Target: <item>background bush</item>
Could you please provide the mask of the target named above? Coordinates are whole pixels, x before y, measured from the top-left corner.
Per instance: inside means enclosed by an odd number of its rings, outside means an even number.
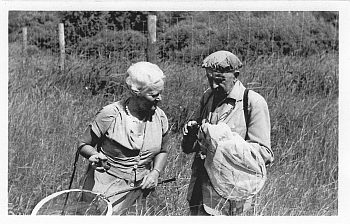
[[[197,62],[201,60],[203,55],[221,49],[225,49],[233,51],[243,59],[276,54],[285,55],[293,55],[297,54],[303,56],[318,54],[323,51],[338,51],[338,12],[332,12],[151,12],[158,15],[157,31],[159,40],[158,51],[158,57],[162,60],[168,59],[171,55],[183,61],[192,62]],[[57,29],[57,22],[63,22],[65,26],[65,36],[67,48],[71,50],[78,50],[83,54],[90,56],[100,56],[109,57],[109,54],[101,54],[101,49],[122,49],[128,52],[145,52],[147,33],[147,16],[150,12],[79,11],[63,12],[25,12],[11,11],[9,15],[10,20],[9,31],[10,41],[18,40],[19,34],[22,26],[29,26],[31,31],[40,35],[33,35],[30,43],[42,48],[57,50],[57,42],[53,34]],[[136,37],[131,41],[127,41],[132,37]]]

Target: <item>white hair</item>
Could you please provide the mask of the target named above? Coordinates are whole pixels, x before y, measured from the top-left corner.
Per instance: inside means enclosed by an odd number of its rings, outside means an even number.
[[[138,62],[134,64],[133,64],[128,68],[127,72],[128,76],[126,79],[126,83],[131,90],[136,93],[141,92],[149,88],[152,88],[153,86],[164,82],[163,80],[165,77],[162,70],[156,65],[149,62]]]

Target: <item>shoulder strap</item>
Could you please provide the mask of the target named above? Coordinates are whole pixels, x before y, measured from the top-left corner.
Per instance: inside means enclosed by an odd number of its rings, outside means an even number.
[[[246,125],[246,130],[247,128],[246,135],[245,139],[247,139],[248,129],[249,120],[248,113],[248,94],[249,90],[247,87],[244,92],[243,99],[243,106],[244,114]]]
[[[214,95],[214,92],[212,91],[211,90],[210,94],[204,104],[202,108],[203,109],[203,110],[200,115],[200,119],[204,119],[204,115],[205,111],[204,108],[206,108],[210,100]],[[198,108],[198,110],[201,109],[201,108]],[[211,110],[211,109],[212,108],[208,109]]]

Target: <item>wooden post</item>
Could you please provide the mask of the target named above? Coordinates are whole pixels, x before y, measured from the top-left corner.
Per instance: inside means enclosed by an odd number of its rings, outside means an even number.
[[[59,42],[60,54],[60,58],[59,67],[61,72],[64,71],[65,55],[65,47],[64,30],[64,25],[63,23],[59,23]]]
[[[22,29],[23,41],[22,50],[22,54],[23,64],[25,64],[27,59],[27,43],[28,45],[27,38],[27,27],[23,27]]]
[[[147,61],[153,63],[157,62],[156,61],[156,16],[154,15],[148,15],[148,37],[147,56]]]

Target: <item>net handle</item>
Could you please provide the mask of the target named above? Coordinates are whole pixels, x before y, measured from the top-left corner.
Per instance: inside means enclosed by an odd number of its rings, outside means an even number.
[[[94,194],[99,196],[104,199],[106,199],[99,193],[93,192],[93,191],[78,189],[67,189],[69,190],[65,190],[54,193],[41,200],[35,207],[32,211],[31,215],[33,216],[37,215],[38,212],[41,207],[47,202],[60,195],[65,193],[76,192],[85,192]],[[113,211],[112,210],[112,204],[108,200],[104,200],[107,204],[107,211],[106,216],[111,216]]]
[[[76,151],[74,164],[73,165],[73,171],[71,176],[68,190],[70,190],[71,189],[75,174],[76,170],[77,164],[78,161],[81,148],[77,148],[79,149]],[[65,200],[63,208],[61,213],[63,216],[66,207],[69,195],[69,193],[68,193]]]
[[[127,192],[139,189],[143,186],[136,186],[138,187],[134,187],[118,191],[109,195],[103,197],[106,199],[107,199],[116,195]],[[172,178],[160,181],[157,185],[166,183],[174,181],[177,179],[174,177]]]
[[[46,203],[56,197],[60,195],[65,193],[76,192],[86,192],[94,194],[99,196],[104,199],[107,204],[108,209],[107,210],[106,216],[111,216],[113,211],[112,210],[112,205],[108,198],[116,195],[119,194],[138,189],[142,188],[140,187],[142,186],[138,186],[136,187],[130,188],[119,191],[107,196],[103,196],[101,193],[97,193],[89,190],[79,189],[70,189],[57,192],[50,195],[41,200],[34,208],[32,211],[31,215],[33,216],[37,215],[38,212],[41,207]],[[174,177],[172,178],[160,181],[158,184],[163,184],[174,181],[177,179]]]

